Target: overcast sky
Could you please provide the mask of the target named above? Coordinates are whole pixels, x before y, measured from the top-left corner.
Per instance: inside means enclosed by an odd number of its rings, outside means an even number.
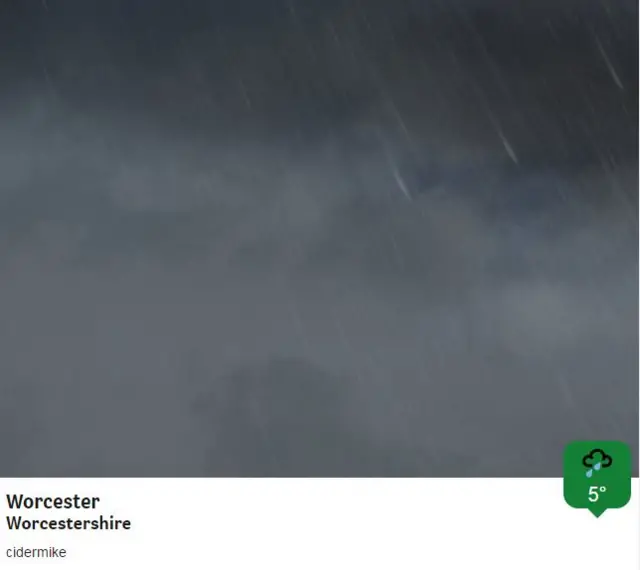
[[[0,19],[0,476],[560,476],[562,448],[571,439],[621,439],[638,448],[638,118],[637,3],[630,1],[358,0],[123,1],[40,0],[2,3]]]

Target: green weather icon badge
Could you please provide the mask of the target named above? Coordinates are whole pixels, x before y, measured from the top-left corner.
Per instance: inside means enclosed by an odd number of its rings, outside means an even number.
[[[625,443],[617,441],[574,441],[566,447],[564,455],[564,499],[571,507],[588,510],[598,518],[608,509],[623,508],[629,501],[631,497],[632,464],[630,449]]]

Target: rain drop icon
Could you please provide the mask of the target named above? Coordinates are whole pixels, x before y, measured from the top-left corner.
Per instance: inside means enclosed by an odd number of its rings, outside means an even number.
[[[601,463],[599,462],[594,465],[593,469],[588,469],[586,473],[586,477],[589,478],[591,478],[593,474],[593,470],[598,471],[601,469]]]

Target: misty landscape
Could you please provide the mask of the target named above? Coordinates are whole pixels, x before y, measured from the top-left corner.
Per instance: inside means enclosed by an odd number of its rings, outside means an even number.
[[[638,450],[638,5],[629,0],[159,0],[18,0],[0,3],[0,477],[110,476],[357,477],[560,477],[563,447],[573,439],[620,439]]]

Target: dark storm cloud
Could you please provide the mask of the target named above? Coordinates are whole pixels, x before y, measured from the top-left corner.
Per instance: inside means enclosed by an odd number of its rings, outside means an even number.
[[[558,475],[562,445],[573,438],[620,438],[638,446],[637,290],[637,6],[630,2],[515,2],[276,2],[108,3],[104,2],[22,2],[0,13],[4,57],[0,144],[0,454],[0,475],[358,475],[495,476]]]

